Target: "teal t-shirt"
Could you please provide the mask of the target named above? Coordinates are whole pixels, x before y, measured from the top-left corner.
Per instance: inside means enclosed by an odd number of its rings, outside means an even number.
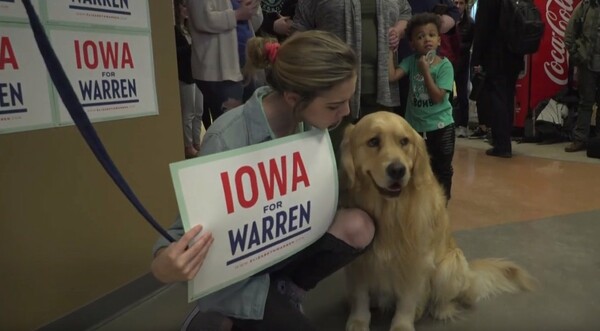
[[[440,62],[430,67],[431,75],[436,85],[440,88],[447,91],[443,101],[435,105],[428,95],[424,80],[418,69],[415,55],[413,54],[403,59],[399,66],[408,76],[410,80],[410,84],[405,117],[415,130],[419,132],[427,132],[440,129],[454,123],[452,112],[452,107],[448,97],[452,94],[454,77],[452,64],[447,58],[443,58]]]

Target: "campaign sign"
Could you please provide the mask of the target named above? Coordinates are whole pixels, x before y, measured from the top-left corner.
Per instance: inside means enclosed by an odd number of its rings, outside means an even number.
[[[0,21],[28,22],[28,18],[24,7],[21,0],[0,0]],[[37,1],[31,1],[35,9],[39,14],[39,7]]]
[[[70,24],[89,24],[102,25],[113,28],[134,28],[149,29],[148,4],[148,0],[53,0],[46,2],[48,19],[49,23]]]
[[[57,28],[51,28],[50,33],[52,44],[88,117],[93,121],[132,117],[154,114],[158,114],[156,98],[151,41],[149,36],[131,33],[127,34],[107,33],[65,30]],[[64,105],[60,101],[59,108],[60,123],[73,123]]]
[[[201,269],[195,278],[188,283],[188,300],[192,301],[246,278],[292,255],[320,238],[329,227],[336,211],[338,188],[335,160],[328,133],[320,130],[314,130],[260,144],[171,164],[171,173],[185,231],[198,224],[213,234],[214,241]]]
[[[14,24],[0,24],[0,133],[52,126],[53,122],[53,112],[51,107],[49,82],[43,60],[37,48],[33,34],[29,26]]]

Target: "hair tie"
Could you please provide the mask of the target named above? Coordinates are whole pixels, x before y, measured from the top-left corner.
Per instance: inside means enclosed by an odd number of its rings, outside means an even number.
[[[274,62],[277,55],[280,44],[276,42],[267,42],[264,47],[268,59],[270,63]]]

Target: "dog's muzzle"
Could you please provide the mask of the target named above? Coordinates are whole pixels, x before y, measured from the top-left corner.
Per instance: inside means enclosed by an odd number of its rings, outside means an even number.
[[[374,184],[378,189],[379,193],[387,197],[395,197],[399,196],[402,190],[403,186],[403,180],[406,174],[406,167],[402,163],[398,162],[394,162],[389,164],[386,168],[385,172],[388,179],[385,187],[379,186],[369,171],[369,176],[370,176]]]
[[[386,173],[387,175],[392,181],[397,182],[401,180],[403,180],[402,179],[406,173],[406,167],[401,163],[397,162],[393,162],[388,165],[386,169]]]

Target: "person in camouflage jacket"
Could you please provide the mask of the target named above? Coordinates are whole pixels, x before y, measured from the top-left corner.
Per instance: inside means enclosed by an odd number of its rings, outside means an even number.
[[[577,66],[577,77],[579,96],[578,115],[572,138],[572,143],[565,147],[565,152],[574,152],[586,150],[586,143],[590,133],[590,128],[594,103],[598,103],[599,99],[600,73],[600,0],[583,0],[575,9],[569,21],[565,34],[565,44],[570,56],[570,64]],[[600,135],[600,116],[596,116],[596,133]]]

